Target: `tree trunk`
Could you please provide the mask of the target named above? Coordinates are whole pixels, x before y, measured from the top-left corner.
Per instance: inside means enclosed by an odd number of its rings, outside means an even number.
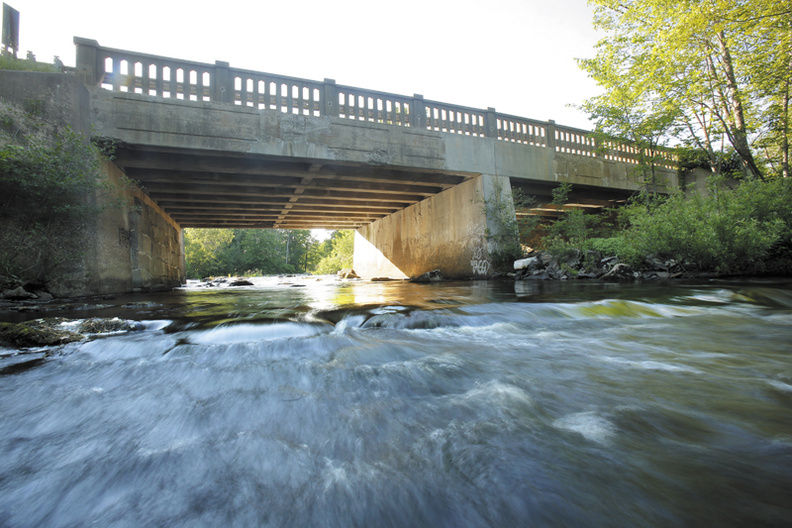
[[[781,149],[782,175],[785,179],[790,176],[789,152],[789,139],[790,125],[789,116],[790,90],[792,87],[792,80],[789,75],[792,75],[792,59],[790,59],[789,68],[785,82],[785,89],[783,94],[782,111]]]
[[[731,54],[727,45],[724,31],[720,31],[717,35],[720,56],[723,66],[726,79],[727,99],[724,103],[730,106],[730,113],[731,119],[729,137],[733,146],[742,159],[745,170],[752,175],[761,179],[765,179],[755,161],[748,142],[747,131],[741,97],[733,67]]]

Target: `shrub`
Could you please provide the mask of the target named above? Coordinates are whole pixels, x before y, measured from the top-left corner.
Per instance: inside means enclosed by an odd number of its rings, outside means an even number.
[[[624,240],[618,244],[630,245],[639,254],[680,260],[695,268],[726,273],[746,271],[762,271],[764,262],[773,249],[789,241],[792,222],[792,206],[788,181],[766,182],[746,181],[733,190],[713,185],[708,196],[697,193],[673,195],[665,202],[649,208],[634,206],[622,213],[630,226],[619,236]]]
[[[3,105],[3,115],[10,126],[4,127],[5,134],[0,142],[0,221],[4,227],[0,231],[0,281],[5,286],[27,282],[47,283],[57,268],[80,257],[83,249],[73,235],[105,208],[97,205],[96,196],[99,191],[111,189],[99,181],[99,154],[97,149],[81,135],[67,128],[44,133],[46,125],[33,116],[19,117],[9,105]],[[40,131],[39,136],[27,131]]]

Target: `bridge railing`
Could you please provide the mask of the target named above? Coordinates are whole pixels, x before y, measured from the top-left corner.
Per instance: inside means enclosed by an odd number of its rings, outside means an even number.
[[[596,140],[589,131],[557,125],[554,121],[540,121],[499,113],[492,108],[484,110],[428,100],[417,94],[411,97],[336,84],[331,78],[322,82],[230,67],[227,62],[217,61],[214,65],[103,47],[93,40],[74,38],[77,49],[76,72],[87,85],[99,86],[108,90],[195,101],[220,102],[310,116],[326,116],[495,139],[549,149],[562,153],[637,165],[642,154],[637,147],[624,142]],[[642,153],[661,158],[661,166],[670,169],[677,168],[671,152],[659,151]]]

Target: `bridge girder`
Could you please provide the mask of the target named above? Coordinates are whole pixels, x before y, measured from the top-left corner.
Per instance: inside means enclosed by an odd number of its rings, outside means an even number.
[[[113,161],[177,222],[184,227],[265,228],[304,229],[314,228],[335,229],[355,229],[459,184],[475,175],[456,172],[411,169],[304,159],[281,159],[267,156],[156,148],[137,145],[117,144]]]

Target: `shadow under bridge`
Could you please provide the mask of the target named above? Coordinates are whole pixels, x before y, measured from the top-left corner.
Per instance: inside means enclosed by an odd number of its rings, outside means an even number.
[[[153,147],[120,143],[116,147],[114,162],[152,198],[175,221],[186,228],[351,229],[356,229],[423,200],[469,179],[471,175],[440,171],[261,155]]]

